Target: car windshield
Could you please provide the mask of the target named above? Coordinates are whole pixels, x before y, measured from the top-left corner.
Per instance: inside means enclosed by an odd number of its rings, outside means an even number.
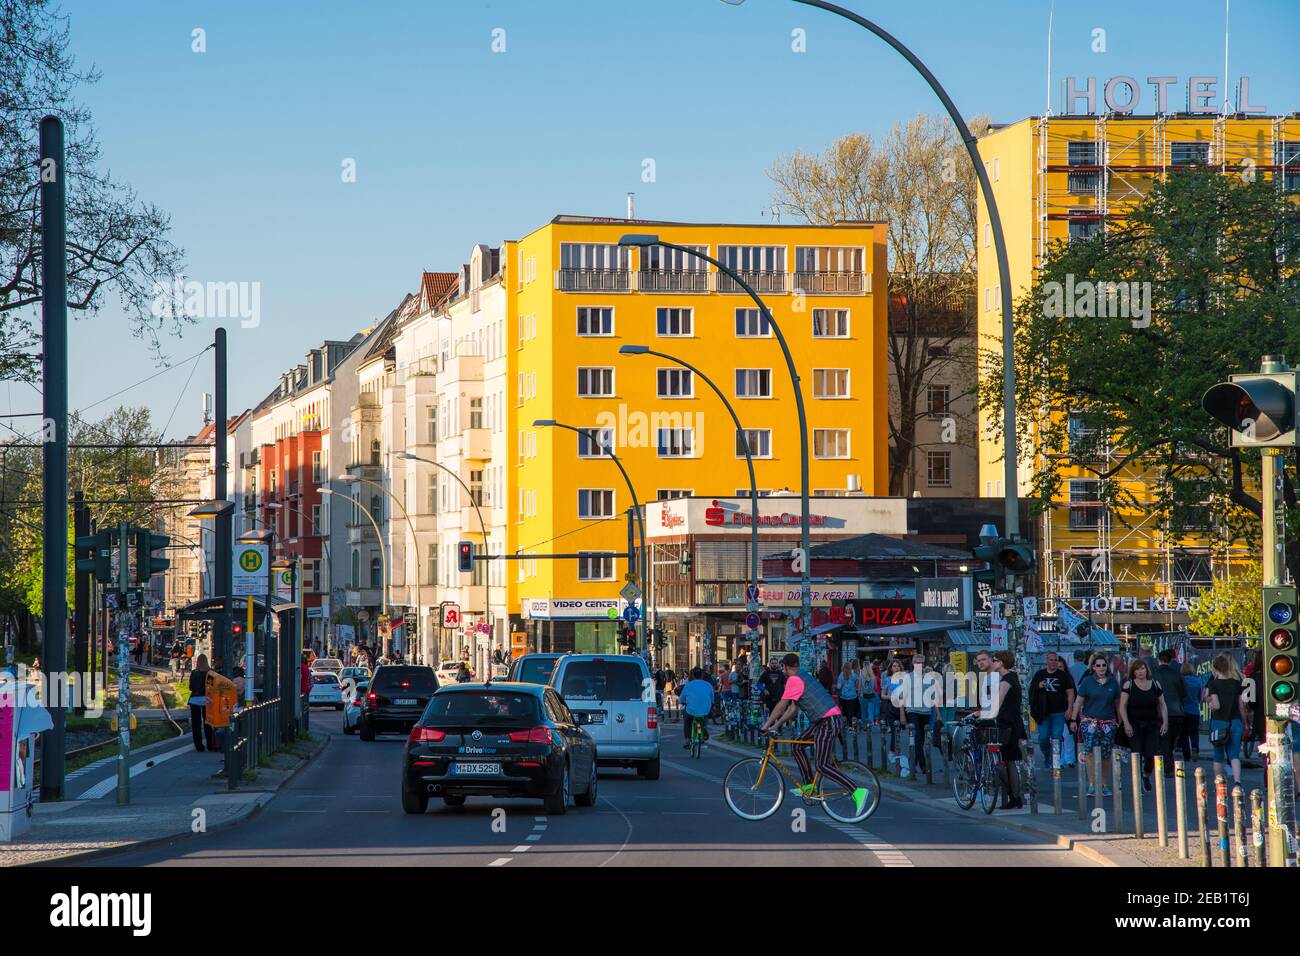
[[[438,693],[431,701],[422,722],[428,724],[497,722],[532,723],[540,720],[537,698],[527,694],[492,691]]]
[[[432,669],[425,667],[386,667],[380,669],[372,678],[372,683],[377,690],[401,689],[419,693],[431,693],[437,689],[437,683]]]
[[[549,683],[557,662],[558,658],[533,658],[521,663],[517,679],[522,682],[541,684]]]
[[[571,661],[564,670],[561,694],[568,700],[609,700],[624,701],[641,699],[643,677],[641,667],[630,661],[622,661],[597,659],[586,661]]]
[[[338,684],[338,680],[336,676],[330,673],[317,673],[312,675],[315,684]]]

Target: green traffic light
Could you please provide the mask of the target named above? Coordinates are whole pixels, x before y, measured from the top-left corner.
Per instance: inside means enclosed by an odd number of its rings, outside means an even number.
[[[1295,696],[1295,687],[1292,683],[1285,681],[1281,681],[1274,684],[1271,689],[1273,698],[1277,701],[1283,703],[1289,703]]]

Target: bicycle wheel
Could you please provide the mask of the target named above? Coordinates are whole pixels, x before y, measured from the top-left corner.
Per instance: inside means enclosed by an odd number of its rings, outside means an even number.
[[[855,784],[855,789],[860,787],[868,791],[862,810],[858,812],[852,791],[845,791],[837,784],[832,784],[834,790],[827,790],[824,783],[822,793],[822,806],[827,815],[840,822],[849,823],[862,822],[871,816],[879,806],[882,792],[877,776],[873,770],[864,764],[854,761],[846,761],[837,763],[837,768]]]
[[[690,753],[693,758],[698,759],[700,756],[702,736],[698,729],[693,729],[691,740]]]
[[[969,810],[975,802],[979,789],[979,783],[973,759],[969,751],[962,750],[957,753],[953,766],[953,775],[952,786],[954,798],[958,806],[964,810]]]
[[[997,765],[990,759],[986,757],[984,772],[984,779],[981,784],[981,804],[985,814],[991,814],[998,804],[1002,788],[1002,784],[997,771]]]
[[[787,785],[784,775],[774,763],[769,764],[764,771],[762,758],[748,758],[738,761],[728,772],[723,783],[724,799],[730,809],[744,820],[759,821],[768,818],[778,810],[783,801]]]

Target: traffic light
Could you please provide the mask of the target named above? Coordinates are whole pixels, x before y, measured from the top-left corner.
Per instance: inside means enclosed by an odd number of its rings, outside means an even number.
[[[981,534],[981,543],[973,549],[974,556],[979,560],[987,562],[989,566],[987,571],[976,572],[974,576],[977,580],[997,581],[1009,575],[1020,576],[1032,574],[1036,567],[1036,557],[1033,549],[1026,544],[992,535]]]
[[[1267,716],[1286,718],[1290,704],[1297,700],[1297,683],[1300,678],[1300,643],[1297,618],[1297,589],[1293,586],[1263,586],[1264,667],[1263,688],[1256,686],[1256,693],[1264,693]]]
[[[135,568],[137,584],[147,584],[153,574],[166,571],[170,565],[170,559],[163,557],[153,557],[152,552],[166,548],[170,543],[170,536],[151,533],[148,529],[138,528],[134,530],[136,554]]]
[[[460,541],[458,544],[458,571],[462,573],[471,573],[473,570],[474,556],[474,546],[472,541]]]
[[[1216,384],[1206,391],[1202,399],[1202,406],[1207,413],[1230,429],[1230,447],[1255,448],[1291,448],[1297,446],[1296,413],[1297,372],[1288,370],[1233,375],[1229,382]],[[1286,366],[1279,356],[1265,356],[1264,368],[1285,370]]]
[[[231,632],[232,638],[239,638],[243,633],[244,627],[242,623],[236,621],[231,624]]]
[[[78,554],[75,564],[75,570],[93,574],[97,581],[104,584],[112,584],[112,561],[113,531],[109,529],[91,535],[76,537],[75,544]],[[86,556],[81,556],[84,551]]]
[[[637,642],[635,628],[631,626],[625,626],[620,629],[619,643],[635,649]]]

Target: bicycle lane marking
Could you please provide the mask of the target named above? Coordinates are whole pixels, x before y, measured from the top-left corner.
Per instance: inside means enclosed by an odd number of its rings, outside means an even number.
[[[832,827],[876,856],[883,867],[915,867],[914,863],[897,847],[858,825],[841,823],[821,814],[815,815],[809,814],[809,818]],[[671,761],[662,761],[667,765],[684,773],[704,779],[722,786],[724,782],[723,778]]]

